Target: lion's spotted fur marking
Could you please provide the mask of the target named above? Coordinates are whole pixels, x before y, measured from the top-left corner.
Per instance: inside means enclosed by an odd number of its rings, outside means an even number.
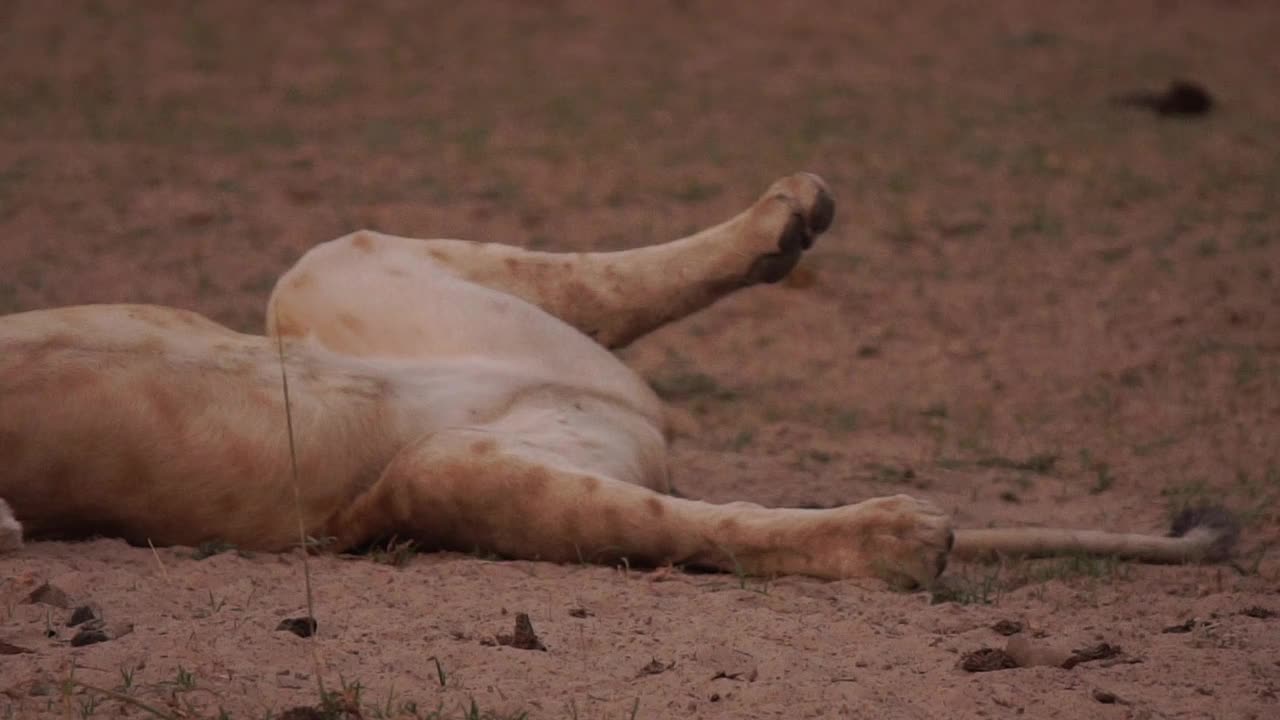
[[[145,306],[90,306],[32,312],[0,317],[0,550],[19,547],[23,530],[31,537],[114,535],[139,543],[194,544],[216,540],[248,548],[283,549],[297,542],[285,414],[279,385],[282,360],[289,378],[305,529],[340,550],[393,534],[431,547],[476,549],[529,559],[690,564],[760,574],[805,574],[828,578],[875,575],[923,583],[941,572],[953,541],[949,518],[934,505],[901,495],[825,510],[769,509],[748,503],[710,504],[669,496],[664,408],[650,388],[609,351],[742,287],[782,279],[832,220],[834,206],[822,180],[803,173],[778,180],[751,208],[724,223],[675,242],[623,252],[551,254],[455,240],[420,240],[361,231],[314,248],[279,280],[267,309],[270,338],[241,335],[187,311]],[[1197,557],[1222,533],[1207,532],[1179,539],[1056,531],[961,531],[958,552],[1095,550],[1163,560]]]

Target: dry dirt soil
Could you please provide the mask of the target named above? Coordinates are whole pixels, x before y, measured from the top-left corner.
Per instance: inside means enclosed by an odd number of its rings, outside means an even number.
[[[1280,718],[1280,566],[1280,426],[1280,7],[1270,2],[590,2],[174,2],[9,0],[0,7],[0,311],[89,302],[144,301],[192,308],[241,330],[258,331],[272,280],[311,245],[363,226],[408,235],[494,240],[550,249],[618,249],[670,239],[740,210],[776,176],[806,168],[828,179],[840,204],[837,221],[789,284],[750,290],[627,348],[624,357],[694,421],[673,451],[676,482],[690,496],[783,505],[826,504],[904,491],[952,508],[962,526],[1059,524],[1159,532],[1178,508],[1208,500],[1231,507],[1244,525],[1235,563],[1208,567],[1151,567],[1081,558],[952,566],[946,586],[908,594],[874,583],[683,574],[390,551],[311,562],[318,636],[305,640],[276,626],[307,611],[301,555],[242,554],[227,548],[135,548],[113,540],[34,544],[0,560],[0,641],[1,718],[228,717],[672,718],[809,717]],[[1007,646],[996,622],[1048,655],[1109,643],[1121,654],[1067,668],[1040,666],[972,673],[960,667],[967,652]],[[1205,118],[1164,117],[1109,100],[1182,77],[1203,83],[1219,102]],[[79,646],[67,619],[78,604],[96,608],[108,641]],[[501,644],[525,612],[546,651]],[[27,598],[46,581],[67,597]]]

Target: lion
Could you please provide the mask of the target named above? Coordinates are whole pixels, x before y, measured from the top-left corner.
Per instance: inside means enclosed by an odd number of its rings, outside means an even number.
[[[954,531],[948,515],[928,501],[899,494],[828,509],[769,508],[746,502],[716,504],[672,495],[668,469],[669,415],[650,386],[610,351],[740,289],[783,279],[834,219],[834,202],[823,180],[804,172],[777,180],[746,210],[723,223],[673,242],[619,252],[552,253],[450,239],[422,240],[362,230],[314,247],[280,278],[268,302],[266,337],[240,334],[187,310],[141,305],[94,305],[24,312],[0,318],[0,549],[16,550],[26,538],[120,537],[133,544],[195,545],[217,541],[252,550],[279,551],[305,544],[341,553],[390,537],[414,540],[421,548],[478,551],[515,559],[702,568],[766,576],[878,577],[913,586],[931,583],[951,556],[1088,552],[1162,562],[1223,559],[1235,534],[1224,522],[1192,522],[1179,537],[1028,528]]]

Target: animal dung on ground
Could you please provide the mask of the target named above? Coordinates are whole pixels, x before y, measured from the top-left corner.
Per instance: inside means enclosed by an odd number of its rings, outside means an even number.
[[[546,648],[534,631],[528,613],[516,613],[514,631],[512,635],[501,634],[496,636],[496,641],[498,645],[510,646],[518,649],[546,651]]]
[[[1115,704],[1122,701],[1113,693],[1096,687],[1091,693],[1094,700],[1103,704]]]
[[[111,639],[104,629],[92,628],[83,628],[70,640],[71,647],[80,647],[105,642]]]
[[[300,637],[305,638],[311,637],[316,631],[318,627],[318,623],[313,617],[307,616],[302,617],[288,618],[281,621],[276,627],[276,631],[288,631]]]
[[[665,663],[655,658],[639,670],[636,677],[642,677],[648,675],[655,675],[660,674],[675,667],[675,660]]]
[[[134,628],[133,624],[125,622],[119,622],[108,625],[98,616],[84,623],[70,641],[71,646],[80,647],[118,639],[133,632]]]
[[[1115,96],[1114,103],[1148,109],[1161,116],[1170,117],[1198,117],[1208,114],[1213,108],[1215,103],[1207,89],[1196,83],[1184,80],[1175,80],[1162,92],[1141,91]]]
[[[1015,635],[1023,631],[1024,626],[1021,622],[1007,619],[1003,619],[991,625],[991,629],[1000,635],[1007,636]]]
[[[1005,651],[995,648],[982,648],[963,655],[961,662],[961,668],[968,672],[985,672],[1008,669],[1019,667],[1018,662]]]
[[[92,606],[86,605],[82,605],[75,608],[66,624],[69,627],[74,627],[90,621],[101,619],[101,615]]]

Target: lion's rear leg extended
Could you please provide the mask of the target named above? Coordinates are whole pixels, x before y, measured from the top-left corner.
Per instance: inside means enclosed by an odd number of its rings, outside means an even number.
[[[664,324],[685,316],[744,286],[781,280],[832,221],[835,206],[823,181],[815,175],[800,173],[776,181],[750,208],[725,222],[685,238],[658,245],[626,251],[598,253],[553,253],[532,251],[501,244],[446,240],[420,240],[432,262],[460,278],[514,295],[542,308],[610,348],[619,347]],[[357,233],[339,242],[362,243],[403,240],[369,233]]]
[[[669,497],[642,487],[569,467],[532,449],[519,436],[499,435],[484,430],[456,430],[434,435],[401,453],[376,484],[325,528],[342,549],[390,535],[414,538],[428,547],[486,551],[513,558],[562,562],[628,562],[635,565],[685,564],[758,575],[802,574],[824,578],[878,576],[910,584],[931,581],[943,568],[951,540],[948,518],[934,507],[901,495],[828,510],[769,509],[745,503],[718,505]]]

